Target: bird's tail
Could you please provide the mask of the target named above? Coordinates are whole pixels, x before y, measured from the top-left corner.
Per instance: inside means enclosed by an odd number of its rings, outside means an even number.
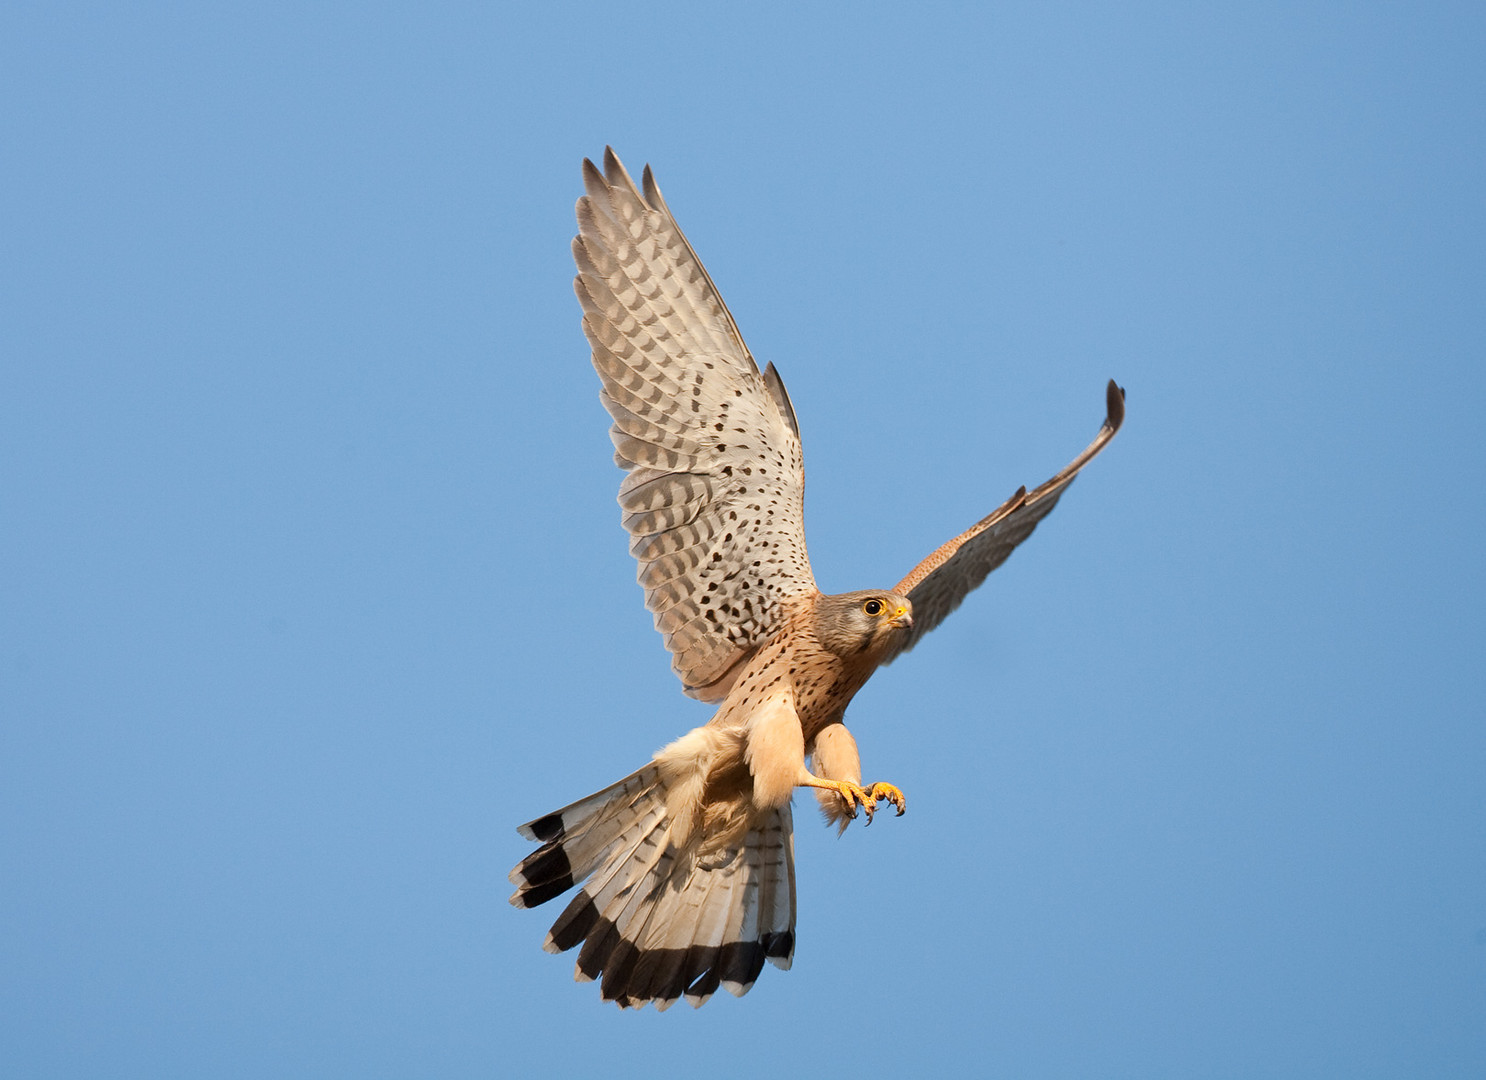
[[[554,953],[580,946],[574,977],[583,982],[602,977],[602,997],[627,1008],[652,1002],[662,1011],[683,996],[696,1007],[722,986],[737,997],[749,991],[767,960],[787,970],[794,952],[795,893],[791,807],[750,812],[731,843],[707,843],[707,829],[676,826],[666,805],[673,783],[656,761],[593,795],[519,827],[523,837],[543,844],[509,874],[517,889],[510,899],[515,907],[535,907],[588,880],[548,932],[543,948]]]

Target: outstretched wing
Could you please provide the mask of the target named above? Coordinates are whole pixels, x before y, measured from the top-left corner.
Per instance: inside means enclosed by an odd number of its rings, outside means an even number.
[[[803,455],[792,407],[773,365],[761,373],[704,268],[674,220],[646,166],[641,192],[611,149],[606,149],[603,170],[584,160],[585,195],[576,203],[579,232],[572,245],[578,272],[574,287],[584,312],[583,325],[602,384],[601,399],[611,415],[616,464],[628,471],[618,493],[646,601],[688,695],[709,701],[722,699],[747,658],[783,624],[782,601],[816,591],[803,540]]]
[[[1038,523],[1052,511],[1062,494],[1083,467],[1095,458],[1118,432],[1124,417],[1124,391],[1112,379],[1107,386],[1107,416],[1095,439],[1075,460],[1048,481],[1029,493],[1024,486],[988,516],[926,557],[911,573],[895,586],[894,591],[909,598],[913,606],[913,626],[887,660],[911,649],[923,635],[938,626],[986,577],[1006,560],[1014,549],[1031,535]]]

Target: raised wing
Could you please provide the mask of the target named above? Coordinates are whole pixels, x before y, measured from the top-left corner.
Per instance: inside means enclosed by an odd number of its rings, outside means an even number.
[[[884,662],[912,648],[922,636],[940,624],[986,577],[1006,560],[1014,549],[1031,535],[1038,523],[1052,511],[1062,494],[1083,467],[1093,460],[1116,435],[1124,419],[1124,391],[1112,379],[1107,386],[1107,417],[1093,442],[1061,472],[1029,493],[1024,486],[988,516],[926,557],[911,573],[895,586],[894,591],[907,596],[913,604],[913,628],[901,638],[899,647]]]
[[[579,234],[572,245],[578,272],[574,287],[584,312],[583,325],[602,384],[601,399],[612,417],[616,464],[628,471],[618,493],[646,601],[688,695],[710,701],[723,698],[747,657],[782,626],[782,601],[816,591],[803,533],[803,460],[797,425],[784,387],[772,365],[761,374],[721,297],[667,207],[647,165],[641,193],[612,150],[606,148],[603,173],[584,159],[585,194],[577,203]]]

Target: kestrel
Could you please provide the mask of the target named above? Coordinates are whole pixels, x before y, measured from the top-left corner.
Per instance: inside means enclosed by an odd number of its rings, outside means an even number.
[[[1112,440],[1124,417],[1124,393],[1112,380],[1107,387],[1105,420],[1093,442],[1072,463],[1036,489],[1021,488],[991,514],[936,550],[891,589],[822,595],[807,558],[803,524],[803,460],[796,414],[772,364],[760,372],[727,307],[663,200],[647,165],[639,187],[608,149],[602,170],[584,160],[585,195],[577,201],[576,289],[623,479],[618,496],[646,602],[688,696],[721,704],[710,721],[659,750],[645,766],[605,789],[519,827],[523,837],[542,845],[511,872],[513,906],[531,908],[584,883],[545,938],[549,953],[579,947],[576,979],[602,979],[601,996],[622,1006],[667,1008],[682,996],[698,1007],[721,985],[737,997],[749,991],[767,960],[786,970],[792,962],[796,916],[791,800],[796,787],[813,788],[827,820],[844,830],[860,808],[870,823],[879,801],[905,812],[903,792],[888,782],[863,785],[856,742],[843,723],[845,708],[876,668],[911,648],[960,604],[1047,517],[1072,479]]]

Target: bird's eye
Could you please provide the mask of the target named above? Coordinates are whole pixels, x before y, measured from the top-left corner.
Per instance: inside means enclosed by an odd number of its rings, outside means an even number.
[[[863,611],[870,616],[878,616],[883,610],[883,605],[881,601],[876,599],[869,599],[863,603]]]

